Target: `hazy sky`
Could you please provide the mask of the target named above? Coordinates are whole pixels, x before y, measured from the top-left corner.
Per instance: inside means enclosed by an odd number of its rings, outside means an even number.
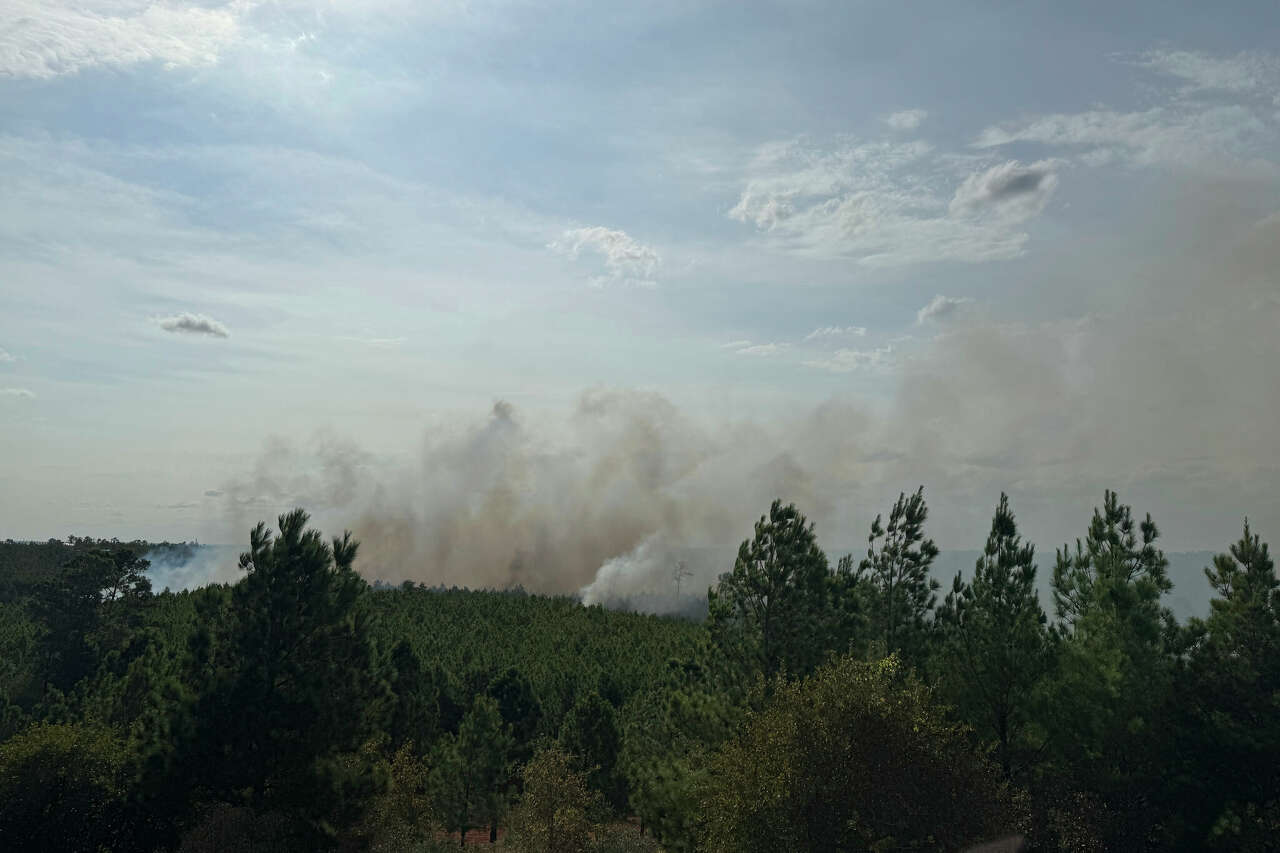
[[[743,533],[769,493],[810,503],[828,537],[851,543],[897,490],[925,483],[941,546],[978,547],[1000,489],[1008,490],[1029,534],[1046,548],[1081,533],[1105,486],[1156,517],[1171,549],[1223,548],[1248,513],[1266,539],[1280,538],[1280,7],[1273,3],[580,2],[0,0],[0,536],[41,538],[76,533],[220,540],[297,499],[341,521],[397,494],[396,476],[434,482],[442,448],[480,435],[494,405],[523,425],[527,453],[591,454],[594,477],[611,453],[578,447],[591,417],[600,394],[614,394],[684,466],[628,486],[699,497],[750,495]],[[575,485],[542,473],[520,501],[547,501]],[[447,493],[465,502],[489,482],[461,467]],[[739,459],[748,476],[689,487],[690,472],[729,471]]]

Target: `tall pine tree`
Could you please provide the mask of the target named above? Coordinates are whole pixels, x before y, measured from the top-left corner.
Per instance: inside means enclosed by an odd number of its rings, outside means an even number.
[[[1108,817],[1101,831],[1109,848],[1139,850],[1154,845],[1162,823],[1151,796],[1160,775],[1159,751],[1173,670],[1176,624],[1160,600],[1171,588],[1165,555],[1155,544],[1159,531],[1149,515],[1137,522],[1130,509],[1108,490],[1101,508],[1095,509],[1085,542],[1058,551],[1053,578],[1053,593],[1060,621],[1057,629],[1062,638],[1059,676],[1053,684],[1056,776],[1100,797]]]
[[[1269,850],[1280,832],[1280,666],[1280,584],[1269,549],[1246,521],[1241,539],[1204,571],[1216,594],[1207,620],[1194,620],[1189,631],[1193,639],[1174,705],[1181,717],[1169,764],[1181,770],[1170,775],[1177,798],[1170,809],[1186,823],[1189,839],[1198,845],[1226,850]]]
[[[1006,495],[1001,493],[983,555],[976,562],[972,582],[966,583],[958,572],[952,589],[937,612],[942,641],[939,672],[949,697],[982,736],[996,745],[996,756],[1007,778],[1019,767],[1018,757],[1029,725],[1033,720],[1033,691],[1049,669],[1051,649],[1045,616],[1035,590],[1034,544],[1022,542]]]
[[[870,639],[876,650],[885,655],[899,652],[908,664],[921,665],[926,657],[938,582],[930,577],[929,570],[939,551],[932,540],[924,537],[923,529],[928,513],[922,486],[910,496],[901,493],[890,512],[887,525],[882,524],[882,516],[878,515],[871,526],[867,556],[860,563],[855,574],[855,582],[866,583],[867,616]]]
[[[732,572],[721,575],[718,585],[708,592],[711,635],[723,651],[731,656],[744,655],[746,661],[770,674],[784,669],[792,675],[808,674],[817,664],[826,648],[831,626],[829,571],[826,556],[818,546],[812,526],[793,504],[784,505],[775,499],[767,516],[762,516],[755,525],[755,536],[741,544]]]

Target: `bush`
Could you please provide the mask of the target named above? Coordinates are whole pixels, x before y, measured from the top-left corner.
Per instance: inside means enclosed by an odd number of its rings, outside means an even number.
[[[517,853],[587,853],[592,849],[594,835],[598,827],[596,819],[602,808],[599,794],[589,789],[585,773],[577,770],[575,758],[558,746],[551,746],[537,752],[523,771],[523,796],[511,815],[508,846]]]
[[[128,822],[127,753],[122,742],[107,730],[83,725],[36,724],[0,745],[0,850],[39,849],[93,853],[125,847],[129,840]]]
[[[925,687],[903,671],[895,656],[872,664],[846,657],[824,667],[800,683],[779,683],[769,708],[749,720],[745,732],[719,752],[703,791],[702,805],[706,823],[701,849],[739,853],[787,850],[955,850],[975,841],[1026,828],[1025,805],[1006,790],[993,763],[971,749],[964,729],[948,721]]]

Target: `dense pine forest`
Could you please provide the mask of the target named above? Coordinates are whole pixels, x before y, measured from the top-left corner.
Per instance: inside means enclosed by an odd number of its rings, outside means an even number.
[[[1207,616],[1179,622],[1166,605],[1172,589],[1156,523],[1107,492],[1079,540],[1045,556],[1019,535],[1014,512],[1001,495],[981,557],[944,589],[930,576],[938,551],[928,534],[923,490],[905,494],[868,528],[865,553],[827,557],[800,508],[775,501],[708,595],[707,617],[696,620],[621,612],[526,592],[369,585],[357,571],[361,546],[348,535],[326,541],[300,509],[250,531],[238,582],[157,593],[146,576],[150,561],[193,546],[80,538],[42,543],[0,542],[0,849],[81,851],[432,850],[479,842],[514,851],[949,851],[1008,837],[1036,850],[1269,850],[1280,836],[1280,587],[1266,543],[1249,527],[1204,569],[1215,595]],[[1037,572],[1050,573],[1051,602],[1037,597]]]

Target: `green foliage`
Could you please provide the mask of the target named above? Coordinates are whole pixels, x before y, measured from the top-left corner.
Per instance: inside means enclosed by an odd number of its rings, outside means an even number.
[[[511,816],[507,846],[515,853],[587,853],[591,850],[601,808],[599,794],[591,789],[577,759],[558,746],[553,745],[538,751],[525,768],[522,779],[524,794]]]
[[[823,667],[805,681],[779,684],[768,708],[748,720],[744,731],[721,751],[701,796],[706,828],[701,850],[740,853],[759,851],[954,850],[985,837],[1021,828],[1025,821],[1018,799],[1002,785],[998,769],[970,748],[964,729],[948,721],[926,688],[907,674],[895,656],[871,664],[847,656]]]
[[[978,559],[970,584],[957,574],[952,592],[948,594],[936,617],[942,640],[937,667],[946,695],[984,739],[996,743],[996,756],[1007,777],[1025,765],[1032,744],[1028,743],[1028,730],[1035,722],[1034,694],[1051,668],[1052,646],[1035,588],[1034,545],[1022,542],[1006,495],[1001,493],[983,555]]]
[[[464,834],[471,828],[496,823],[505,811],[508,793],[504,785],[508,779],[507,764],[512,742],[509,728],[502,718],[496,701],[489,696],[478,695],[470,711],[462,719],[458,732],[443,739],[433,755],[432,782],[436,812],[446,829]]]
[[[767,516],[763,516],[755,523],[755,536],[741,544],[732,571],[721,576],[716,587],[709,591],[709,629],[722,652],[740,659],[748,669],[760,668],[769,675],[781,671],[797,674],[809,673],[820,660],[830,633],[829,574],[827,559],[817,544],[813,528],[792,504],[784,506],[775,499]]]
[[[1226,850],[1264,849],[1275,840],[1280,818],[1280,727],[1274,722],[1280,718],[1280,583],[1268,547],[1246,522],[1241,539],[1213,561],[1205,573],[1219,597],[1212,600],[1209,618],[1191,624],[1192,645],[1178,680],[1175,701],[1178,726],[1166,764],[1180,771],[1170,775],[1176,798],[1171,805],[1190,838],[1212,848]]]
[[[205,669],[214,684],[195,711],[203,722],[200,741],[186,760],[202,761],[206,775],[202,781],[214,795],[229,802],[245,802],[260,812],[274,811],[310,820],[319,831],[328,832],[327,825],[353,818],[356,810],[334,813],[343,798],[334,778],[334,756],[358,749],[365,731],[362,709],[373,692],[371,651],[364,617],[357,605],[367,586],[351,567],[358,545],[347,535],[326,545],[318,531],[306,529],[307,513],[297,510],[279,517],[280,535],[275,539],[261,523],[251,533],[250,550],[239,559],[246,576],[233,588],[230,607]]]
[[[0,745],[0,849],[12,850],[35,849],[96,853],[101,850],[130,849],[127,754],[122,741],[105,729],[81,725],[53,725],[40,723],[24,731]]]
[[[921,487],[910,496],[901,493],[891,510],[887,527],[879,514],[871,525],[867,554],[845,585],[863,589],[870,640],[874,648],[883,654],[900,653],[908,663],[921,664],[927,653],[932,611],[936,603],[937,581],[930,577],[929,568],[939,552],[932,540],[924,538],[923,528],[928,512]]]
[[[431,796],[429,767],[418,754],[412,743],[404,743],[387,759],[381,759],[379,770],[385,777],[385,785],[382,791],[372,799],[362,821],[361,834],[367,839],[370,850],[391,853],[409,850],[431,838],[436,824]]]
[[[150,583],[144,573],[149,564],[129,549],[77,551],[68,563],[34,588],[33,601],[35,612],[47,630],[45,676],[48,685],[65,693],[91,673],[105,655],[122,651],[142,621],[151,594]]]
[[[27,614],[22,606],[16,603],[0,603],[0,742],[15,734],[26,722],[28,709],[34,706],[40,695],[42,687],[41,674],[40,645],[43,633],[38,623]]]
[[[621,738],[614,708],[594,691],[582,695],[565,720],[560,735],[560,742],[568,752],[578,757],[587,773],[588,785],[603,796],[606,803],[616,811],[626,807],[627,795],[625,784],[616,769],[621,743]]]
[[[1109,847],[1136,850],[1156,844],[1161,822],[1149,793],[1158,786],[1160,737],[1173,676],[1175,635],[1172,616],[1159,602],[1170,588],[1164,555],[1154,544],[1159,532],[1149,515],[1136,525],[1129,507],[1119,503],[1115,492],[1106,491],[1103,507],[1095,510],[1085,542],[1071,552],[1059,550],[1052,583],[1063,635],[1058,675],[1052,684],[1049,726],[1053,728],[1054,774],[1071,779],[1076,789],[1097,793],[1114,819],[1100,831]]]

